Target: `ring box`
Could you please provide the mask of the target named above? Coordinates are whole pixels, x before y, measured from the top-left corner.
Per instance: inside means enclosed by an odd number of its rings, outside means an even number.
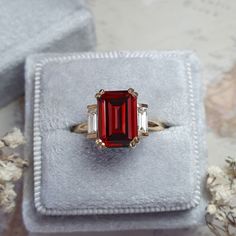
[[[92,14],[90,13],[85,0],[80,0],[59,1],[53,0],[49,1],[25,0],[14,1],[0,0],[0,7],[1,11],[0,20],[0,52],[1,56],[0,67],[0,95],[1,93],[0,107],[5,105],[20,96],[24,94],[24,61],[27,55],[40,52],[66,52],[89,51],[94,49],[95,45],[95,34]]]
[[[31,56],[27,59],[26,70],[26,118],[25,133],[28,143],[25,148],[25,155],[30,161],[32,168],[28,169],[25,178],[23,204],[23,216],[26,227],[29,231],[40,233],[102,231],[149,229],[164,229],[192,227],[203,223],[206,200],[204,194],[204,184],[206,173],[206,163],[205,122],[201,86],[201,76],[198,59],[191,51],[167,51],[161,52],[154,51],[150,52],[112,52],[68,54],[40,54]],[[144,139],[136,148],[131,150],[126,148],[98,150],[93,141],[86,139],[85,135],[72,133],[69,127],[87,119],[86,110],[87,104],[92,104],[96,101],[94,97],[95,93],[101,89],[108,90],[123,90],[133,87],[139,94],[138,101],[149,105],[149,118],[153,120],[157,119],[169,124],[169,128],[159,132],[154,132]]]

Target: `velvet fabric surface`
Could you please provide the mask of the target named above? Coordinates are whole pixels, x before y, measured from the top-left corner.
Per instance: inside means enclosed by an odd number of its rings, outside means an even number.
[[[0,66],[0,92],[1,96],[0,105],[1,107],[24,93],[24,61],[27,55],[34,53],[47,51],[48,52],[70,52],[92,50],[95,45],[95,35],[92,15],[87,6],[86,1],[82,0],[77,0],[59,1],[53,0],[49,1],[25,0],[12,1],[0,0],[0,7],[1,11],[0,18],[0,53],[1,57]]]
[[[110,230],[175,228],[193,226],[203,222],[205,204],[203,187],[206,171],[206,148],[204,134],[204,116],[201,87],[201,79],[198,58],[190,51],[167,51],[165,52],[124,52],[69,54],[44,54],[32,56],[27,60],[26,71],[26,137],[30,141],[26,147],[25,154],[34,165],[34,169],[29,169],[25,178],[23,212],[25,224],[30,231],[39,232],[103,231]],[[123,90],[132,87],[139,93],[139,102],[149,104],[149,118],[153,120],[158,119],[167,123],[170,127],[162,132],[150,133],[149,137],[142,139],[136,149],[117,149],[97,150],[93,141],[89,140],[83,135],[71,133],[69,128],[74,124],[86,120],[86,105],[96,103],[94,94],[102,88],[106,90]]]

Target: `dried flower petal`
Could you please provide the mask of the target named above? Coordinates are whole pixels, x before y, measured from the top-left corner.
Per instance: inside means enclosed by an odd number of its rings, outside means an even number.
[[[14,209],[15,205],[16,192],[14,190],[14,184],[7,182],[9,183],[6,183],[2,190],[0,192],[0,205],[4,212],[9,213]]]
[[[232,207],[235,203],[236,187],[236,162],[234,158],[229,158],[226,160],[227,166],[223,171],[221,168],[215,166],[209,168],[209,172],[207,180],[207,187],[211,195],[211,201],[207,207],[206,218],[206,222],[209,228],[215,235],[219,236],[223,231],[227,235],[233,235],[229,232],[231,228],[236,228],[236,207]]]
[[[211,192],[215,192],[214,188],[216,188],[220,185],[229,186],[231,184],[231,180],[230,179],[227,175],[221,168],[214,166],[210,167],[209,166],[208,172],[207,187]]]
[[[2,161],[14,163],[17,167],[21,168],[26,167],[28,167],[28,161],[21,158],[16,154],[14,153],[8,156],[5,156],[0,158]]]
[[[213,196],[215,201],[217,201],[219,205],[220,204],[228,204],[232,199],[233,195],[233,191],[227,186],[219,185],[221,186],[219,186],[214,189],[215,191]]]
[[[216,205],[214,204],[209,204],[207,208],[207,213],[211,214],[209,215],[214,215],[216,213],[217,209]]]
[[[5,136],[4,136],[2,140],[5,144],[5,145],[10,147],[11,148],[15,148],[20,145],[25,143],[25,141],[24,137],[19,129],[15,128],[14,128],[12,132],[9,133]]]
[[[25,143],[24,137],[19,129],[15,128],[12,132],[4,136],[0,141],[0,208],[3,212],[8,213],[12,212],[15,207],[15,199],[17,195],[14,189],[14,182],[18,180],[22,177],[23,168],[28,166],[28,162],[21,159],[16,153],[9,154],[9,148],[15,148],[21,144]],[[8,151],[6,155],[5,150]],[[8,147],[6,150],[4,147]]]
[[[215,177],[219,176],[223,176],[224,174],[223,170],[219,167],[217,166],[212,166],[208,168],[208,172],[209,176],[215,176]]]
[[[17,167],[14,163],[9,162],[5,163],[4,162],[0,160],[0,179],[3,181],[8,181],[6,182],[12,181],[14,182],[20,179],[22,175],[22,168]]]
[[[220,221],[223,222],[227,222],[227,217],[225,213],[226,212],[221,211],[217,211],[216,215],[215,213],[215,218]]]

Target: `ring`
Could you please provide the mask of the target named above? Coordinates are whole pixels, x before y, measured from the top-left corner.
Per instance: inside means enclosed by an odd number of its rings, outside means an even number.
[[[148,136],[150,131],[161,131],[167,127],[164,123],[157,121],[149,121],[147,112],[148,108],[148,104],[142,104],[137,102],[138,93],[131,88],[127,90],[109,91],[100,90],[95,96],[97,100],[97,104],[87,105],[88,115],[88,121],[71,126],[71,131],[77,133],[83,133],[87,134],[87,138],[96,140],[95,143],[100,148],[116,148],[129,147],[134,148],[140,140],[140,137]]]

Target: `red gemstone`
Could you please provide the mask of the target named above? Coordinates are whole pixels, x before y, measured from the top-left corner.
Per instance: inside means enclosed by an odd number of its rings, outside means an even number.
[[[106,147],[112,148],[119,147],[128,147],[133,138],[138,135],[137,116],[137,97],[132,95],[127,91],[105,91],[97,100],[98,122],[98,138],[102,140]]]

